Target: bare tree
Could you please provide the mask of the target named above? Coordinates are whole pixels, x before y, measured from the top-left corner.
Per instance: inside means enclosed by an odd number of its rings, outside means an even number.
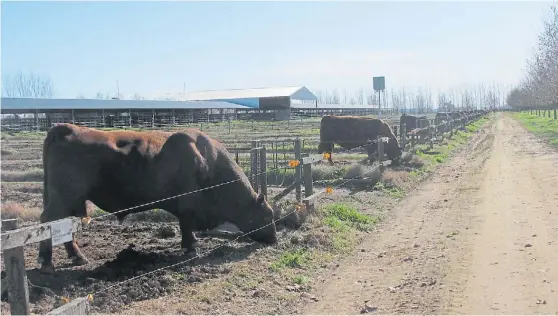
[[[54,89],[53,84],[49,76],[43,77],[32,73],[26,74],[21,72],[13,76],[5,75],[2,81],[3,88],[2,95],[6,97],[31,98],[53,98],[54,94]]]
[[[556,5],[550,6],[550,17],[543,22],[543,31],[539,35],[537,48],[535,54],[527,63],[527,71],[524,79],[520,82],[518,86],[510,91],[506,99],[509,106],[518,107],[534,106],[535,107],[543,107],[558,106],[558,9]]]
[[[132,97],[133,100],[145,100],[145,98],[139,94],[138,93],[134,93],[134,95]]]
[[[335,88],[331,93],[331,97],[330,99],[331,103],[329,104],[340,104],[340,97],[338,92]]]
[[[365,93],[363,88],[359,88],[356,93],[356,98],[357,104],[362,105],[364,105],[364,93]]]

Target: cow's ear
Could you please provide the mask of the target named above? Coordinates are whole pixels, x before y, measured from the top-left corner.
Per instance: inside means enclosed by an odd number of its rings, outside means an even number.
[[[264,203],[265,199],[265,195],[262,193],[260,193],[257,198],[256,200],[256,204],[259,205]]]

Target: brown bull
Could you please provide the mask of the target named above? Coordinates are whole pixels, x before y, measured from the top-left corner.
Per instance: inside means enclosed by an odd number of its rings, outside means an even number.
[[[401,149],[396,138],[388,124],[380,119],[359,117],[355,116],[324,116],[321,121],[320,128],[320,142],[318,148],[318,154],[326,153],[329,154],[328,160],[331,165],[333,165],[331,154],[335,143],[344,149],[352,149],[366,145],[369,159],[373,161],[373,155],[377,149],[377,144],[365,145],[377,139],[377,137],[388,137],[389,141],[385,146],[385,153],[390,160],[395,160],[401,156]]]
[[[57,220],[71,216],[86,217],[86,200],[90,201],[103,210],[116,215],[121,222],[127,214],[154,209],[166,210],[178,218],[182,235],[181,246],[189,254],[196,253],[196,238],[192,231],[210,229],[227,221],[234,224],[256,241],[272,244],[276,242],[276,230],[273,220],[273,212],[264,195],[256,193],[241,169],[222,144],[197,129],[188,129],[177,133],[117,131],[104,131],[67,124],[60,124],[50,129],[46,136],[43,148],[44,180],[44,210],[41,215],[41,223]],[[54,269],[52,262],[52,246],[50,240],[40,243],[38,261],[42,263],[41,270],[51,273]],[[88,263],[74,240],[64,244],[68,255],[76,266]],[[231,182],[214,188],[162,201],[159,200],[224,183]],[[155,201],[160,202],[136,208],[132,207]],[[124,212],[117,211],[128,208],[134,208]]]

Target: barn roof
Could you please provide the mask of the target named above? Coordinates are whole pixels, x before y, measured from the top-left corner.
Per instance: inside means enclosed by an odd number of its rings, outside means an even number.
[[[213,101],[173,101],[145,100],[85,99],[50,99],[28,98],[1,98],[1,102],[0,106],[1,110],[72,110],[81,110],[86,109],[90,110],[111,109],[143,109],[147,110],[156,109],[251,109],[248,107],[227,102]]]
[[[282,87],[252,88],[248,89],[213,90],[198,91],[187,93],[186,92],[185,99],[190,100],[215,100],[238,99],[263,98],[272,97],[291,97],[291,99],[302,100],[316,100],[317,98],[310,90],[303,86],[284,86]]]

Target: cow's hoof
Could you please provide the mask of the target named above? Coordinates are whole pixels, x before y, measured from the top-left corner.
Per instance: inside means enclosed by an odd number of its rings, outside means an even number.
[[[51,264],[43,264],[42,266],[41,264],[40,270],[39,268],[40,273],[45,274],[53,274],[54,272],[54,266]]]
[[[191,259],[195,258],[199,256],[199,252],[197,248],[183,248],[182,251],[187,258],[187,259]]]
[[[72,264],[75,266],[80,266],[88,264],[89,262],[87,258],[79,256],[75,256],[71,258],[72,260]]]

